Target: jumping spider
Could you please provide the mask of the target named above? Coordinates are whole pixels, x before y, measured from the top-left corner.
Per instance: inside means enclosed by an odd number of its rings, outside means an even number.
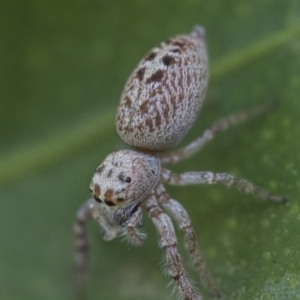
[[[250,193],[263,199],[278,202],[287,202],[285,197],[273,195],[248,181],[225,173],[199,172],[174,173],[165,167],[190,157],[198,151],[219,132],[269,110],[269,105],[259,106],[247,111],[242,111],[218,120],[199,137],[188,145],[176,151],[167,153],[166,151],[177,145],[184,137],[197,117],[205,96],[208,77],[208,68],[204,34],[204,29],[197,25],[189,35],[176,36],[160,44],[149,52],[142,60],[129,78],[121,97],[116,116],[117,131],[124,141],[135,148],[135,150],[122,150],[109,154],[95,172],[90,187],[94,197],[81,206],[77,214],[74,228],[76,252],[75,261],[76,280],[75,285],[76,297],[81,299],[88,262],[88,246],[84,225],[92,218],[96,219],[105,231],[104,240],[111,240],[121,232],[125,233],[134,245],[140,245],[145,237],[136,229],[142,226],[142,210],[145,209],[156,227],[160,238],[160,246],[165,249],[167,271],[174,280],[184,300],[202,299],[194,290],[185,273],[177,246],[177,240],[169,213],[184,234],[186,246],[191,256],[194,265],[205,284],[213,295],[219,297],[220,293],[209,273],[202,255],[198,248],[196,235],[187,212],[179,202],[171,198],[166,191],[164,185],[213,184],[219,183],[234,187],[246,193]]]

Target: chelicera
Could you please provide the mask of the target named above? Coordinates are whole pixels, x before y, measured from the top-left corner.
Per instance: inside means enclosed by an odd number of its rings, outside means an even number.
[[[74,227],[75,245],[75,289],[77,298],[81,300],[88,264],[88,246],[85,225],[90,219],[95,219],[105,231],[104,240],[110,240],[122,233],[135,245],[141,245],[145,236],[137,229],[143,225],[142,211],[146,211],[157,229],[161,246],[165,251],[167,272],[172,277],[184,300],[197,300],[201,299],[185,274],[181,258],[177,248],[177,241],[170,215],[184,233],[186,247],[203,282],[214,296],[219,297],[220,293],[208,271],[203,257],[198,247],[197,238],[190,219],[186,211],[178,201],[170,197],[166,191],[164,185],[214,184],[218,183],[234,187],[246,193],[250,193],[262,199],[283,203],[287,201],[285,197],[274,195],[244,179],[237,178],[229,174],[206,171],[177,174],[165,167],[188,158],[193,155],[213,139],[216,133],[268,111],[270,106],[264,105],[230,115],[217,121],[200,136],[188,145],[172,152],[166,152],[179,144],[193,124],[199,112],[206,93],[208,77],[208,60],[206,50],[204,29],[197,25],[189,35],[180,35],[163,42],[149,52],[141,61],[128,79],[121,97],[116,116],[116,124],[119,135],[126,143],[132,146],[133,150],[122,150],[109,154],[95,171],[90,187],[93,197],[81,206],[77,214]]]

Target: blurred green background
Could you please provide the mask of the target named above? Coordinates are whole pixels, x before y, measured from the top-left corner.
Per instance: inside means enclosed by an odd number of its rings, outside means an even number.
[[[205,26],[211,65],[211,80],[205,104],[195,126],[184,142],[191,141],[216,119],[229,113],[274,99],[278,101],[278,108],[270,114],[248,122],[220,135],[198,155],[174,167],[175,171],[192,170],[209,170],[229,173],[246,178],[277,193],[289,196],[290,202],[285,206],[267,203],[222,186],[205,186],[168,189],[173,197],[181,201],[190,214],[210,270],[223,294],[223,299],[300,299],[300,180],[299,103],[300,83],[300,2],[296,0],[250,0],[96,1],[53,1],[29,0],[25,1],[2,1],[0,5],[0,28],[1,32],[0,55],[0,187],[0,298],[7,300],[72,299],[72,260],[73,256],[72,223],[77,209],[89,196],[88,186],[94,169],[109,152],[126,147],[115,133],[114,116],[119,97],[127,77],[144,54],[159,42],[173,35],[188,32],[196,23]],[[91,268],[88,287],[89,299],[141,299],[173,299],[168,279],[163,276],[161,266],[162,250],[158,248],[156,230],[146,216],[145,229],[149,237],[141,248],[131,247],[119,240],[104,242],[95,222],[88,225],[91,253]],[[203,292],[204,299],[211,299],[205,289],[201,287],[183,245],[182,233],[178,232],[179,243],[187,271]]]

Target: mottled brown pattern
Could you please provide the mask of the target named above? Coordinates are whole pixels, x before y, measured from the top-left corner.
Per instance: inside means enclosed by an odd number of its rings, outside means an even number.
[[[154,59],[155,58],[157,54],[153,52],[150,52],[145,58],[146,61],[150,61]]]
[[[187,84],[190,85],[191,83],[191,77],[189,73],[187,75]]]
[[[149,128],[149,131],[152,132],[154,131],[153,121],[152,118],[147,118],[146,120],[146,124]]]
[[[175,48],[170,51],[173,53],[181,53],[181,52],[180,48]]]
[[[181,47],[185,49],[183,50],[189,49],[196,50],[196,46],[195,43],[193,43],[190,39],[184,38],[183,37],[182,44],[184,45]]]
[[[144,114],[148,112],[148,101],[143,102],[140,106],[140,111],[143,115]]]
[[[111,201],[113,196],[113,190],[112,189],[108,189],[104,194],[104,200],[106,200]]]
[[[183,90],[184,86],[183,81],[183,76],[178,76],[178,86],[182,88]],[[189,102],[188,100],[187,102]]]
[[[127,95],[124,99],[124,105],[129,108],[131,108],[131,100]]]
[[[143,132],[144,127],[142,123],[140,123],[137,127],[137,128],[139,132]]]
[[[152,73],[151,77],[149,77],[146,81],[147,84],[154,82],[160,82],[162,79],[165,72],[162,70],[158,70],[153,74]]]
[[[174,41],[172,44],[173,46],[177,46],[182,49],[185,48],[186,48],[187,44],[183,43],[185,42]]]
[[[180,75],[179,79],[176,75],[176,73],[174,70],[171,75],[170,83],[171,84],[166,86],[166,87],[168,91],[169,97],[173,97],[175,96],[176,98],[177,94],[177,91],[179,86],[182,87],[178,84],[178,80],[182,77]],[[173,92],[172,90],[173,88]]]
[[[167,119],[169,116],[169,109],[170,108],[166,107],[165,108],[163,111],[164,118]]]
[[[156,126],[159,127],[160,126],[162,121],[161,119],[160,112],[159,114],[158,110],[155,118],[156,122]]]
[[[130,126],[128,125],[129,126],[122,127],[124,131],[128,133],[133,132],[134,129]]]
[[[172,95],[170,99],[173,109],[173,117],[175,117],[177,109],[178,109],[177,106],[176,100],[176,96],[174,96]]]
[[[112,169],[110,169],[107,175],[107,178],[110,178],[112,174]]]
[[[139,86],[138,91],[137,99],[141,99],[140,98],[142,92],[142,88],[143,87]]]
[[[140,69],[139,69],[136,74],[136,78],[137,77],[139,81],[142,81],[144,77],[145,71],[146,68],[144,67]]]
[[[105,167],[103,164],[99,166],[96,170],[97,173],[101,173]]]
[[[99,185],[95,184],[97,185],[94,185],[94,189],[93,192],[96,197],[99,198],[101,193],[101,189]]]
[[[175,63],[175,59],[171,56],[169,55],[165,55],[162,59],[162,61],[164,65],[169,66],[174,63]]]
[[[119,134],[124,141],[129,144],[140,149],[161,151],[166,150],[178,144],[183,138],[188,131],[195,120],[204,98],[208,77],[206,71],[207,67],[207,58],[204,40],[201,36],[202,32],[198,33],[194,32],[190,35],[177,36],[161,43],[150,51],[139,64],[127,82],[122,95],[118,109],[117,114],[120,118],[117,117],[117,129]],[[125,97],[129,97],[131,101],[131,107]]]
[[[122,130],[124,124],[124,120],[121,114],[118,114],[117,118],[115,119],[117,119],[116,126],[117,124],[117,129],[120,130]]]
[[[118,174],[118,179],[121,181],[125,180],[124,179],[124,173],[122,172]]]

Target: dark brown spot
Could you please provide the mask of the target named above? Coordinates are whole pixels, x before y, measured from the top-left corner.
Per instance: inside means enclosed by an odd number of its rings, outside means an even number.
[[[157,111],[155,119],[156,121],[156,125],[158,128],[161,124],[161,117],[158,111]]]
[[[143,125],[144,124],[140,123],[137,128],[138,128],[139,131],[143,131]]]
[[[162,59],[163,64],[167,66],[168,66],[174,63],[175,61],[176,60],[172,57],[168,55],[165,55]]]
[[[94,192],[94,196],[98,198],[100,197],[101,191],[100,186],[99,185],[95,185],[94,187],[94,191],[92,192]]]
[[[105,200],[104,198],[105,203],[107,200],[110,201],[111,201],[113,195],[113,191],[110,189],[109,189],[105,192],[104,196]]]
[[[187,85],[189,86],[191,83],[191,76],[188,72],[187,74]]]
[[[145,59],[148,61],[150,61],[154,59],[156,57],[157,53],[153,52],[152,52],[148,54]]]
[[[125,180],[128,184],[129,183],[131,182],[131,177],[126,177]]]
[[[164,119],[166,120],[168,117],[169,111],[169,107],[167,102],[165,98],[162,98],[161,102],[163,111]]]
[[[158,95],[163,94],[163,92],[162,85],[157,85],[155,88],[150,90],[149,99],[153,99],[154,98]],[[157,101],[156,98],[155,101]]]
[[[183,87],[184,86],[183,83],[183,76],[179,76],[179,82],[178,83],[179,87]]]
[[[130,126],[125,126],[123,129],[123,131],[127,132],[130,133],[128,132],[133,132],[133,128]]]
[[[169,113],[169,109],[166,107],[163,112],[165,120],[166,118],[167,120]]]
[[[163,92],[162,85],[159,85],[156,89],[157,94],[163,94]]]
[[[144,76],[145,71],[145,67],[144,67],[140,69],[139,69],[136,74],[136,77],[140,80],[138,81],[142,81]]]
[[[148,84],[152,82],[160,82],[162,80],[164,73],[164,71],[162,70],[157,70],[152,76],[147,79],[146,83]]]
[[[170,99],[173,109],[173,116],[175,116],[177,110],[176,95],[175,97],[174,95],[170,97]]]
[[[146,124],[149,128],[150,132],[153,132],[154,130],[153,126],[153,122],[151,118],[147,118],[146,120]]]
[[[140,110],[142,114],[149,112],[148,111],[148,101],[144,101],[140,106]]]
[[[112,174],[112,169],[110,169],[107,175],[107,178],[110,178]]]
[[[131,107],[131,100],[127,95],[124,100],[124,105],[129,108]]]
[[[124,174],[122,172],[118,174],[118,179],[121,181],[125,180],[124,179]]]
[[[125,115],[123,111],[120,113],[118,113],[117,121],[120,125],[124,125],[124,115]]]
[[[173,53],[181,53],[181,50],[178,48],[176,48],[170,51]]]
[[[100,165],[96,170],[97,173],[101,173],[103,170],[105,166],[104,165]]]

